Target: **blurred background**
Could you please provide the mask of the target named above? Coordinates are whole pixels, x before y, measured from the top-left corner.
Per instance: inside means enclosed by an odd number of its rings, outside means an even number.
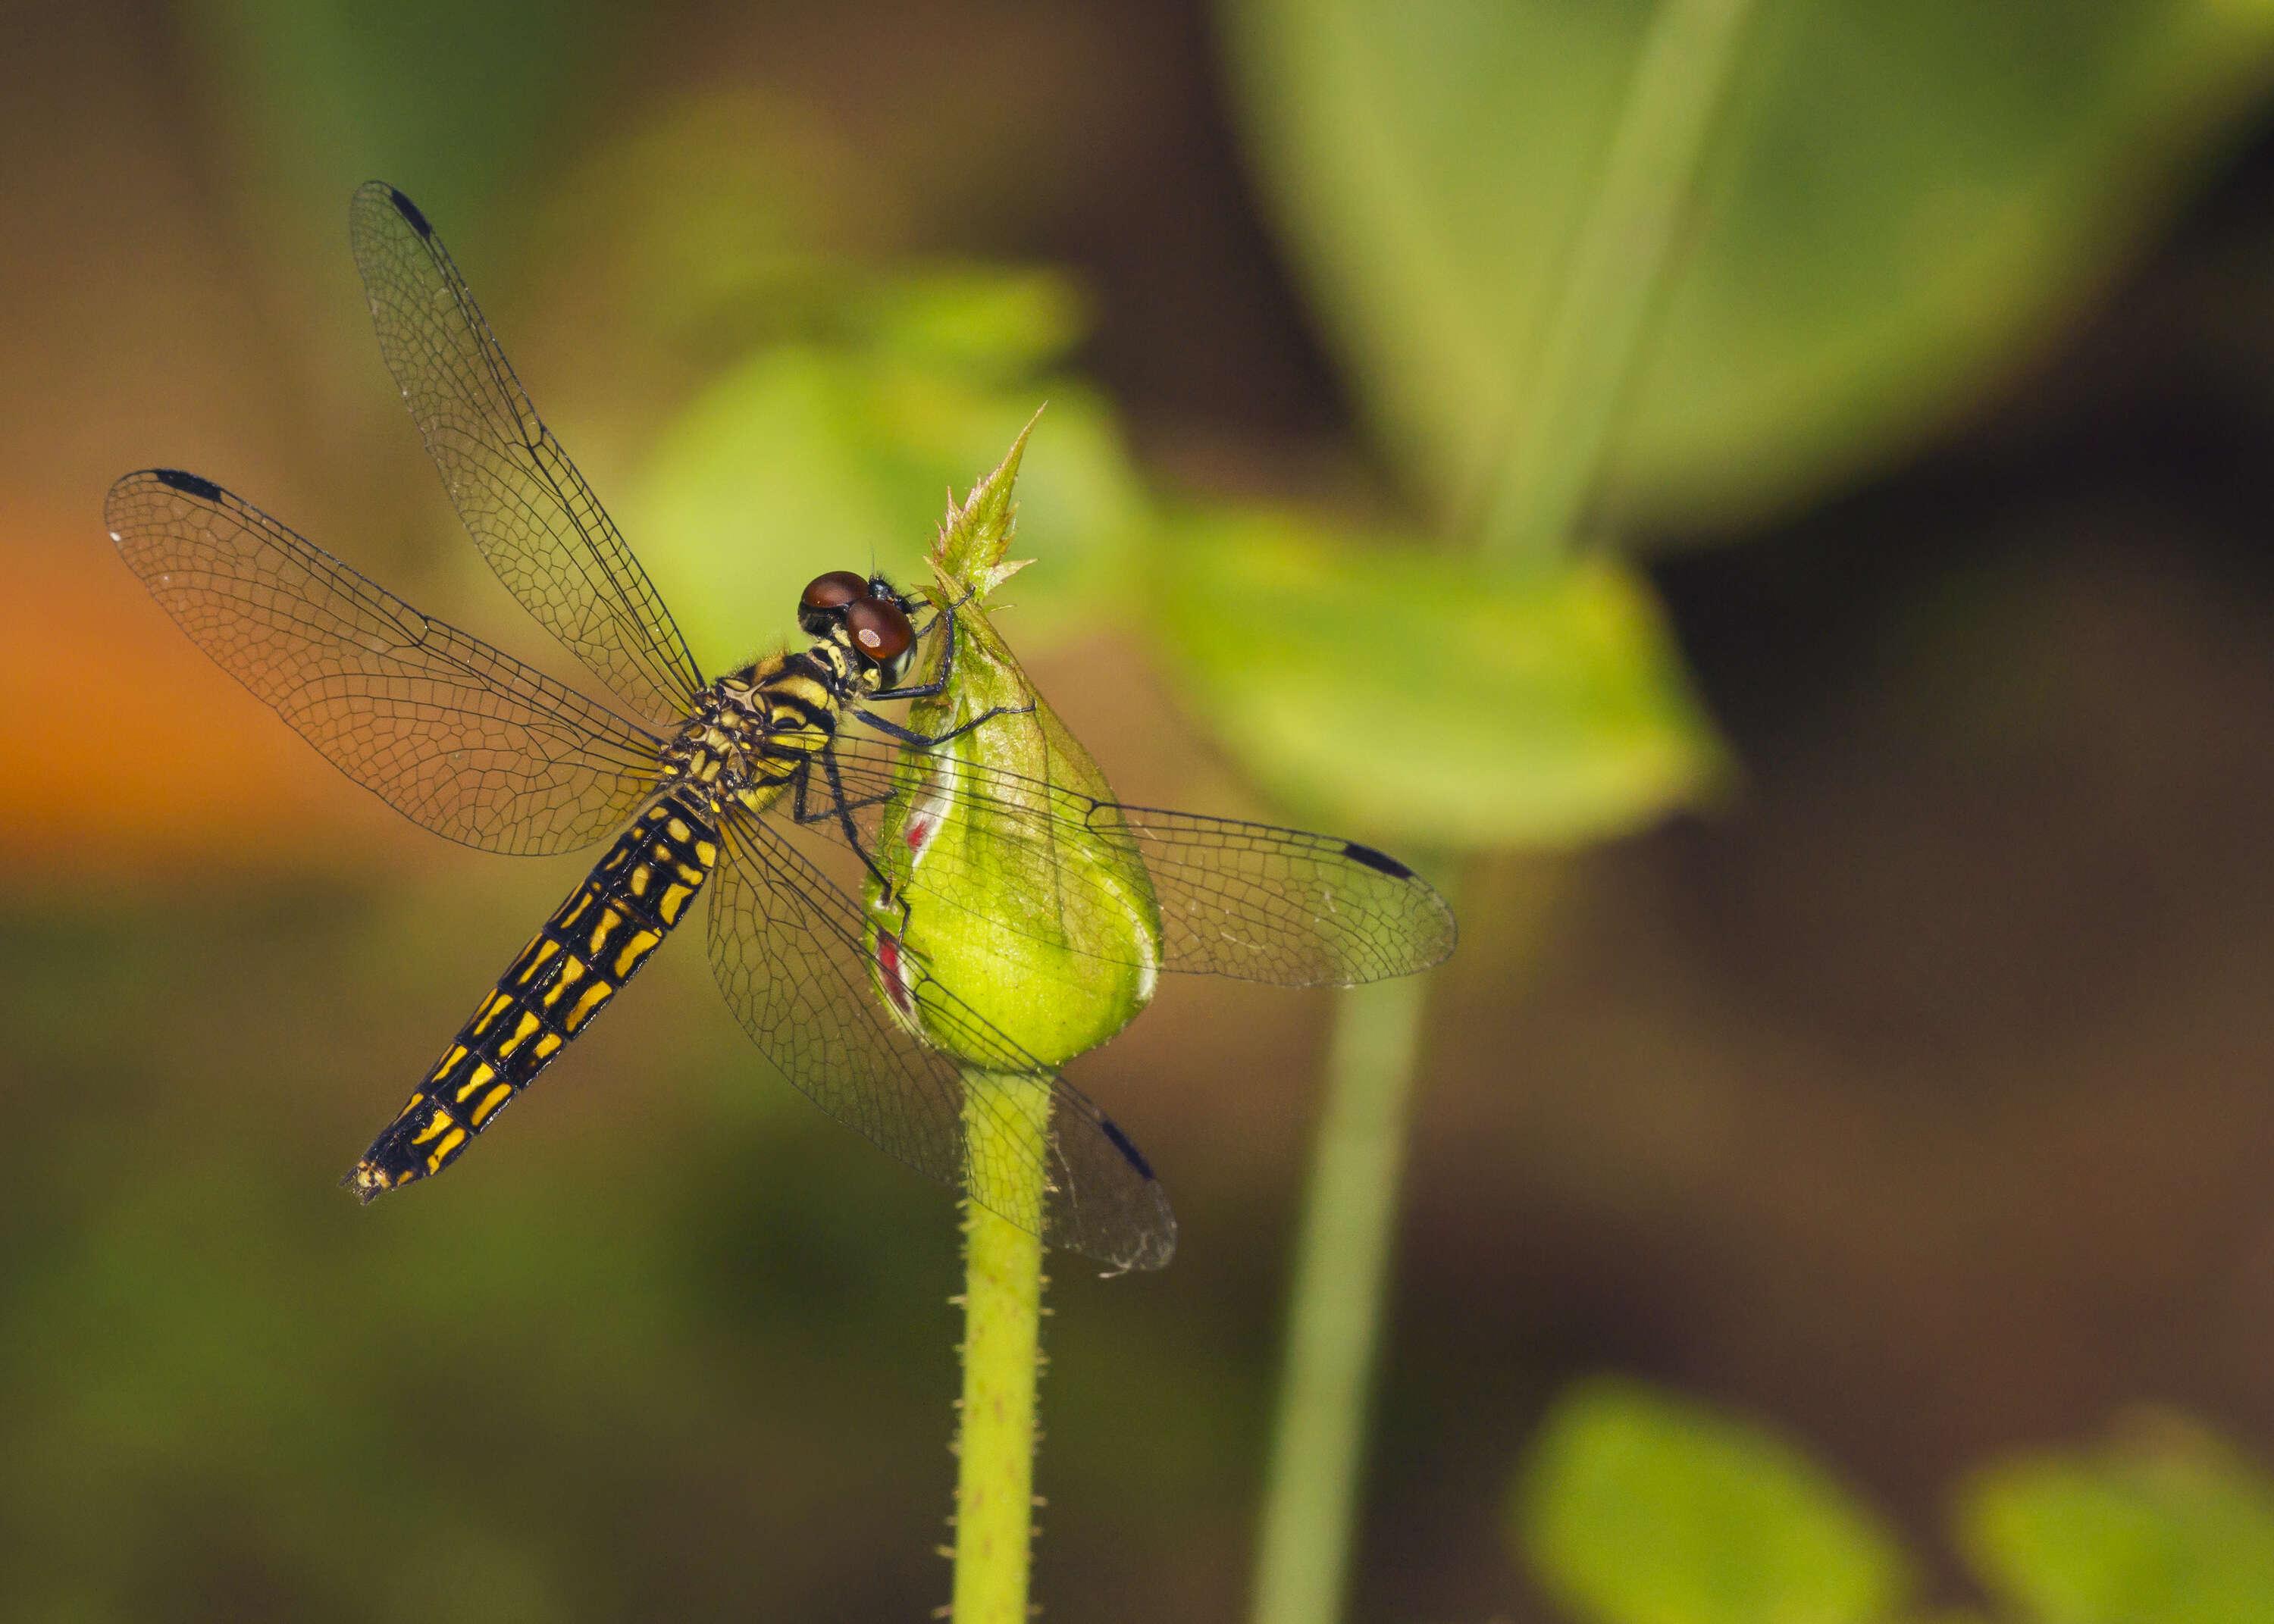
[[[1128,800],[1345,827],[1458,871],[1463,946],[1435,979],[1352,1615],[1414,1620],[1610,1617],[1510,1509],[1527,1451],[1575,1379],[1617,1371],[1788,1440],[1909,1549],[1917,1609],[2018,1608],[1963,1507],[1984,1470],[2149,1432],[2218,1456],[2263,1553],[2274,1435],[2274,19],[2247,4],[1762,4],[1574,557],[1488,579],[1466,557],[1554,324],[1555,289],[1648,6],[1319,4],[349,4],[7,6],[0,146],[0,1086],[15,1151],[0,1187],[0,1614],[31,1620],[912,1619],[944,1598],[958,1267],[952,1199],[822,1117],[768,1071],[719,1000],[698,944],[677,942],[456,1174],[364,1211],[333,1184],[583,864],[486,857],[422,833],[335,773],[183,638],[113,555],[98,519],[111,479],[159,463],[225,483],[420,605],[568,675],[459,533],[372,343],[343,226],[355,183],[390,179],[437,223],[540,407],[630,537],[712,672],[786,635],[795,588],[820,568],[908,566],[1038,404],[1005,634]],[[1179,1208],[1183,1244],[1164,1274],[1106,1282],[1061,1259],[1050,1328],[1036,1597],[1057,1618],[1231,1620],[1243,1614],[1291,1224],[1329,996],[1181,984],[1075,1077],[1147,1147]],[[1369,684],[1423,719],[1351,786],[1352,691]],[[1354,608],[1317,563],[1342,547],[1396,561]],[[1316,599],[1337,652],[1268,654]]]

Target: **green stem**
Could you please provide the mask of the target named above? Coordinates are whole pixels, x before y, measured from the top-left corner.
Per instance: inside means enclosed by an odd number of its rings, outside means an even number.
[[[1649,23],[1588,216],[1576,238],[1530,393],[1514,425],[1515,439],[1480,530],[1484,549],[1511,559],[1555,557],[1571,546],[1601,477],[1608,442],[1634,375],[1645,327],[1692,194],[1708,136],[1726,95],[1755,0],[1661,0]]]
[[[1401,1171],[1407,1109],[1424,1007],[1423,980],[1411,977],[1351,989],[1338,999],[1323,1109],[1298,1245],[1285,1360],[1261,1536],[1254,1624],[1325,1624],[1339,1616],[1346,1582],[1350,1538]]]
[[[955,1624],[1026,1624],[1033,1499],[1032,1489],[1043,1271],[1040,1237],[967,1200],[964,1378],[957,1449],[959,1460],[952,1617]],[[1043,1211],[1048,1193],[1041,1187],[1050,1113],[1050,1090],[1033,1078],[967,1071],[964,1126],[969,1159],[999,1168],[1031,1167],[1037,1181],[1029,1211]],[[1012,1109],[979,1109],[983,1100]]]
[[[1334,1624],[1343,1610],[1370,1389],[1381,1322],[1412,1079],[1424,1006],[1421,984],[1412,979],[1352,990],[1338,1007],[1324,1112],[1299,1244],[1280,1403],[1260,1537],[1253,1624]],[[1591,208],[1573,246],[1536,372],[1476,539],[1480,550],[1509,560],[1556,557],[1571,548],[1595,492],[1715,117],[1724,102],[1755,0],[1660,0],[1647,26]]]

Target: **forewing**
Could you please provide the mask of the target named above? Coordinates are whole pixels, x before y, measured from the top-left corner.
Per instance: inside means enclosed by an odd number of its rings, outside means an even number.
[[[840,777],[861,840],[866,842],[876,809],[894,796],[943,793],[978,835],[970,850],[995,841],[1058,853],[1082,841],[1133,847],[1149,873],[1163,919],[1163,967],[1293,986],[1357,984],[1427,969],[1450,954],[1457,933],[1449,906],[1427,883],[1386,854],[1356,842],[1265,824],[1102,801],[1006,771],[957,761],[953,774],[933,775],[921,756],[871,735],[847,733],[834,746]],[[992,864],[983,880],[967,873],[964,845],[943,841],[927,850],[908,880],[913,891],[947,906],[977,895],[1005,921],[1053,918],[1068,906],[1126,907],[1116,896],[1087,899],[1073,893],[1095,882],[1096,865],[1062,861]],[[1037,874],[1049,876],[1053,893],[1005,891]]]
[[[636,712],[654,722],[684,715],[703,683],[698,668],[654,585],[554,437],[539,418],[445,248],[414,204],[382,182],[360,187],[351,204],[350,237],[382,350],[452,500],[480,552],[516,598]]]
[[[106,500],[106,523],[124,559],[190,637],[348,775],[420,824],[470,846],[503,853],[539,853],[571,850],[594,841],[629,816],[656,780],[658,741],[642,729],[477,639],[422,614],[322,550],[210,482],[174,470],[152,470],[121,478]]]
[[[902,960],[907,995],[921,1000],[929,1019],[993,1071],[1046,1076],[1052,1094],[1047,1167],[1039,1186],[1030,1165],[1006,1166],[999,1145],[1020,1137],[1014,1131],[986,1136],[997,1159],[973,1163],[965,1127],[966,1111],[1010,1109],[969,1098],[959,1065],[922,1041],[889,1014],[865,944],[861,906],[774,828],[739,812],[721,826],[725,850],[710,906],[710,951],[716,978],[736,1016],[766,1056],[823,1109],[898,1159],[951,1185],[1053,1246],[1080,1252],[1119,1270],[1163,1267],[1174,1249],[1175,1225],[1159,1184],[1133,1144],[1097,1108],[974,1011],[919,965]]]

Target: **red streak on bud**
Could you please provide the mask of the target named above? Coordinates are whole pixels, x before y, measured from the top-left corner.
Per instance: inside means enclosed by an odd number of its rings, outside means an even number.
[[[911,1005],[909,990],[901,971],[900,945],[895,936],[880,929],[877,933],[876,958],[882,974],[881,980],[884,989],[897,1008],[904,1014],[910,1012]]]

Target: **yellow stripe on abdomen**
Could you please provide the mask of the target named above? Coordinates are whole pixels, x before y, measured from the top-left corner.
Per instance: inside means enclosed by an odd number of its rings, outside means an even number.
[[[627,830],[501,976],[395,1122],[379,1136],[345,1180],[365,1199],[442,1170],[640,969],[679,921],[684,906],[706,880],[718,858],[717,831],[711,816],[674,798],[655,804]]]

